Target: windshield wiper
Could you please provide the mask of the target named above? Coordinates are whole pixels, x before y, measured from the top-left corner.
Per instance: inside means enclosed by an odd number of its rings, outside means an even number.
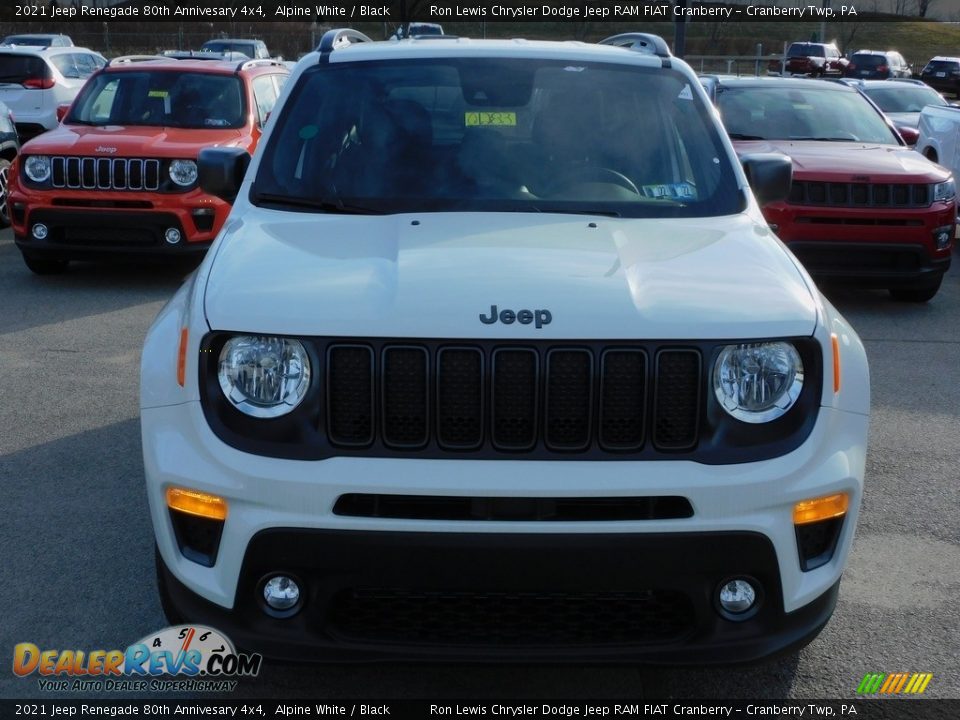
[[[334,200],[324,199],[315,199],[269,193],[255,193],[253,202],[289,207],[298,207],[319,210],[328,213],[377,215],[383,213],[382,211],[362,206],[345,204],[338,197]]]
[[[767,139],[761,136],[752,135],[737,133],[727,133],[731,140],[764,140]]]

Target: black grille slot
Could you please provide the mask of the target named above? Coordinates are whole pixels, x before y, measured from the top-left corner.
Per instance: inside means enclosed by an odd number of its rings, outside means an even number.
[[[646,354],[640,350],[609,350],[603,353],[601,379],[601,399],[599,429],[600,445],[606,449],[626,451],[639,449],[644,444],[644,419],[646,407]]]
[[[496,449],[519,451],[532,449],[537,439],[538,376],[538,356],[534,350],[522,349],[498,349],[493,354],[493,399],[492,440]]]
[[[657,355],[654,444],[659,448],[666,450],[683,450],[696,446],[699,414],[700,376],[700,357],[697,352],[686,350],[664,350]]]
[[[522,645],[555,646],[580,643],[609,644],[660,642],[680,638],[692,630],[695,619],[689,598],[676,591],[646,590],[627,592],[515,592],[420,590],[386,588],[345,590],[335,596],[331,610],[332,629],[336,634],[361,641],[470,644],[484,646]]]
[[[795,530],[797,539],[799,558],[801,569],[806,572],[826,564],[832,558],[844,521],[843,516],[796,526]]]
[[[383,351],[383,389],[382,393],[383,409],[382,418],[384,443],[394,447],[413,448],[423,446],[428,441],[428,409],[429,405],[428,358],[425,348],[405,347],[390,347]]]
[[[483,386],[483,355],[480,350],[468,348],[443,348],[438,352],[437,367],[437,434],[439,445],[445,449],[476,449],[481,445],[483,438],[484,399]]]
[[[328,371],[327,382],[328,404],[328,435],[332,444],[343,446],[367,446],[374,440],[374,403],[373,352],[368,346],[343,345],[330,347],[328,351]]]
[[[626,521],[679,519],[693,517],[693,510],[687,498],[676,496],[577,498],[466,497],[457,496],[420,496],[353,493],[339,496],[334,508],[334,514],[345,516],[402,519],[486,521]]]
[[[550,449],[574,451],[586,449],[591,441],[593,369],[592,354],[585,350],[555,350],[550,351],[547,356],[547,376],[545,406],[545,442]]]

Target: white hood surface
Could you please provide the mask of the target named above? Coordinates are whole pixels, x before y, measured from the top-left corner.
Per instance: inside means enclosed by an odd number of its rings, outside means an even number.
[[[746,216],[676,220],[650,220],[530,213],[432,213],[373,216],[298,213],[256,209],[257,223],[232,222],[212,265],[205,295],[205,313],[212,329],[255,333],[349,337],[602,340],[741,339],[811,335],[816,321],[816,302],[788,253],[769,231]],[[501,310],[548,310],[553,321],[537,330],[533,323],[482,323],[479,315],[489,316],[492,304]]]

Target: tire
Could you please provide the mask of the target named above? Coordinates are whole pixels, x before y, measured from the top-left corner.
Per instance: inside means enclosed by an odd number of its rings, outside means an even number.
[[[174,605],[167,586],[164,573],[165,567],[162,557],[156,544],[155,545],[155,563],[157,586],[162,612],[171,626],[183,624],[187,622],[185,618],[181,615]]]
[[[69,261],[53,259],[39,258],[24,254],[23,259],[27,267],[34,273],[40,275],[50,275],[61,274],[66,271]]]
[[[9,169],[11,165],[10,161],[0,158],[0,228],[8,227],[10,223],[7,201],[7,186]]]
[[[890,288],[889,291],[894,300],[902,302],[923,303],[927,302],[933,298],[937,293],[942,283],[942,276],[938,276],[935,281],[927,281],[914,285]]]

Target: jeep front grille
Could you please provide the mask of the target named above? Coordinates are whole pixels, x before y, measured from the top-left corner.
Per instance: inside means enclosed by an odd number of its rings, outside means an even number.
[[[245,415],[225,397],[218,378],[219,356],[232,333],[212,332],[202,340],[200,401],[211,428],[228,445],[258,455],[316,461],[333,457],[371,457],[497,460],[691,460],[708,464],[747,462],[778,457],[799,447],[816,423],[822,379],[822,347],[812,338],[790,338],[804,361],[805,380],[800,399],[783,418],[759,426],[734,420],[720,408],[711,390],[710,371],[720,348],[734,340],[575,341],[302,337],[314,378],[304,400],[290,414],[268,421]]]
[[[386,345],[378,354],[369,345],[331,344],[326,353],[326,425],[330,444],[342,447],[365,447],[379,441],[391,449],[416,450],[434,442],[440,450],[456,452],[488,448],[505,453],[523,453],[538,449],[561,453],[585,451],[595,446],[609,452],[639,450],[649,441],[659,450],[688,450],[697,443],[700,414],[701,356],[693,347],[658,350],[651,363],[648,350],[634,348],[593,350],[584,348],[507,346],[488,349],[452,345],[431,349],[414,345]],[[653,414],[648,432],[647,414]]]
[[[54,156],[52,160],[52,185],[56,188],[93,190],[111,190],[156,191],[161,185],[160,159]]]
[[[932,201],[931,185],[925,184],[851,183],[806,181],[793,180],[788,203],[798,205],[875,208],[879,207],[902,208],[922,208],[929,207]]]

